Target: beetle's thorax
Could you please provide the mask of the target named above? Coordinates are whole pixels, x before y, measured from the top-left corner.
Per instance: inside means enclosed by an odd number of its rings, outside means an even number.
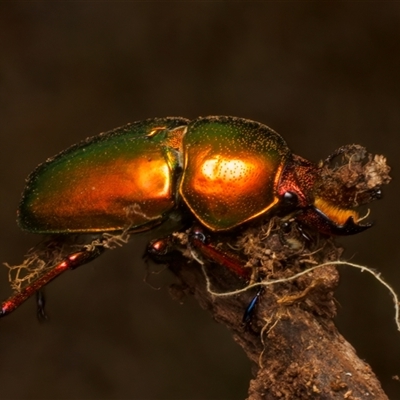
[[[317,177],[317,166],[313,163],[299,156],[292,154],[287,161],[282,173],[278,187],[278,196],[283,196],[285,193],[290,192],[296,194],[298,199],[298,206],[303,208],[313,203],[313,190]]]

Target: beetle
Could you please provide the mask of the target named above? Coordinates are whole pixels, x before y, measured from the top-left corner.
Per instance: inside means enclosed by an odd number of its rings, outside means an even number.
[[[73,252],[1,304],[0,316],[7,315],[59,274],[68,269],[73,269],[98,257],[107,247],[106,233],[126,231],[136,233],[150,230],[163,223],[171,224],[181,216],[177,229],[185,229],[194,222],[211,232],[229,232],[248,223],[273,216],[278,213],[288,216],[299,224],[327,235],[352,235],[368,229],[372,224],[360,224],[357,211],[324,197],[324,190],[316,190],[321,180],[319,166],[292,153],[284,139],[269,127],[257,122],[241,118],[225,116],[208,116],[190,121],[179,117],[154,118],[133,123],[87,139],[65,150],[37,167],[28,178],[17,213],[19,226],[24,230],[32,233],[69,235],[91,233],[103,234],[100,239]],[[213,245],[199,244],[198,251],[210,251]],[[214,250],[213,257],[218,258],[218,253]],[[381,193],[376,189],[376,197]]]

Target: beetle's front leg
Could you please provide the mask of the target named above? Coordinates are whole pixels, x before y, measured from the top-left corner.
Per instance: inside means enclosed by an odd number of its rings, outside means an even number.
[[[36,293],[41,291],[41,289],[51,281],[67,270],[76,268],[93,260],[102,254],[106,247],[107,239],[96,241],[89,245],[83,246],[81,250],[72,253],[68,255],[61,261],[57,263],[36,279],[31,282],[26,286],[3,302],[0,309],[0,317],[7,315],[17,308],[30,297]],[[42,316],[45,315],[43,306],[39,300],[38,307],[38,311]]]

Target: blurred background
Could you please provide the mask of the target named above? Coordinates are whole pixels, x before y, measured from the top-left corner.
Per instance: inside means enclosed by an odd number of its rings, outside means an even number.
[[[345,143],[358,143],[388,158],[394,180],[384,191],[384,198],[372,205],[372,218],[377,224],[365,233],[339,240],[346,247],[345,259],[374,268],[400,293],[400,263],[398,194],[400,110],[400,3],[267,2],[263,3],[191,2],[59,2],[4,2],[0,4],[0,155],[1,202],[0,261],[18,265],[28,249],[40,239],[34,235],[21,232],[14,221],[25,178],[36,165],[81,139],[131,122],[151,117],[176,116],[234,115],[263,122],[283,135],[295,153],[317,162]],[[175,280],[166,270],[156,277],[156,291],[143,281],[147,269],[141,258],[147,238],[142,236],[90,264],[55,280],[46,290],[50,322],[37,323],[34,299],[0,322],[0,397],[12,399],[98,399],[244,399],[251,374],[249,363],[224,327],[217,324],[189,298],[181,305],[170,297],[167,286]],[[400,374],[400,332],[396,331],[392,298],[369,274],[346,268],[341,269],[341,284],[337,294],[339,309],[337,321],[340,331],[374,369],[391,399],[400,399],[400,382],[391,378]],[[10,294],[6,268],[0,268],[0,292],[3,299]]]

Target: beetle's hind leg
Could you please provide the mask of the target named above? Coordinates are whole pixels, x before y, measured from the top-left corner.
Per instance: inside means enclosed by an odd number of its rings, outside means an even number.
[[[29,298],[36,293],[39,293],[37,300],[38,312],[39,319],[46,316],[44,309],[44,299],[41,294],[40,294],[44,286],[67,270],[72,270],[93,260],[101,255],[108,246],[109,238],[103,236],[87,245],[82,246],[80,250],[72,252],[66,256],[60,261],[56,263],[39,274],[38,277],[27,284],[6,300],[2,302],[0,310],[0,317],[7,315],[13,311]]]

